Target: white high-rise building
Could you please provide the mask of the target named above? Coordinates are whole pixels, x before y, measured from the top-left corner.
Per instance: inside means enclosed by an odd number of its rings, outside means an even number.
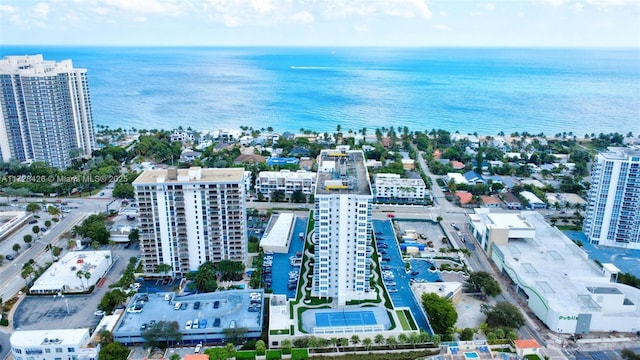
[[[584,221],[583,230],[590,242],[601,245],[640,249],[640,148],[611,148],[607,151],[597,155],[594,162],[591,175],[592,179],[588,195],[588,202]]]
[[[8,56],[0,61],[0,115],[2,119],[0,126],[0,151],[3,161],[14,159],[23,162],[42,161],[53,167],[65,168],[71,165],[72,159],[80,157],[90,157],[95,145],[92,111],[86,69],[74,68],[70,59],[59,62],[44,60],[42,55]]]
[[[332,298],[340,306],[345,305],[347,301],[375,298],[375,291],[370,288],[370,270],[372,219],[372,204],[373,196],[363,151],[325,150],[319,155],[314,215],[315,221],[315,260],[312,296],[323,298]]]
[[[207,261],[215,263],[221,260],[246,261],[246,246],[247,241],[246,214],[245,171],[241,168],[218,168],[204,169],[197,167],[186,169],[146,170],[133,182],[139,209],[141,254],[145,273],[152,274],[157,272],[157,264],[167,264],[171,266],[171,274],[181,276],[198,269],[199,265]]]

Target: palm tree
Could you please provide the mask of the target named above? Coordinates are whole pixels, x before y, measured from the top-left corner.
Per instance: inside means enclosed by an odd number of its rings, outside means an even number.
[[[374,342],[377,344],[382,344],[384,341],[385,340],[383,335],[379,334],[374,337]]]
[[[354,335],[351,336],[350,340],[353,345],[358,345],[360,343],[360,339],[359,336],[354,334]]]
[[[398,337],[398,342],[402,344],[405,344],[409,342],[409,338],[405,333],[401,333]]]
[[[395,349],[398,344],[398,342],[394,336],[389,336],[386,340],[386,344],[390,346],[393,349]]]
[[[362,344],[363,344],[366,350],[369,350],[371,346],[373,341],[369,338],[367,337],[362,340]]]
[[[77,242],[75,240],[71,239],[67,241],[67,243],[69,250],[73,250],[77,245]]]

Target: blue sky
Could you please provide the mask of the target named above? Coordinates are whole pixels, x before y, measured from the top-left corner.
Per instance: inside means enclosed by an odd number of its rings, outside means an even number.
[[[506,1],[410,0],[38,0],[1,0],[0,5],[0,44],[51,45],[104,45],[149,46],[167,45],[258,46],[513,46],[640,47],[640,0],[522,0]]]

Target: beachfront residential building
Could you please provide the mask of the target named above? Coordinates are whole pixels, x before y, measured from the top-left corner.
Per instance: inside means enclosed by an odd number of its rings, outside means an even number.
[[[370,268],[372,220],[372,205],[373,195],[365,162],[364,153],[360,151],[352,151],[342,148],[335,150],[323,150],[319,156],[318,163],[317,183],[315,191],[315,210],[314,214],[315,226],[314,238],[315,242],[315,262],[312,295],[321,298],[333,298],[338,306],[344,306],[348,301],[375,298],[375,291],[370,289]]]
[[[0,153],[4,162],[14,159],[23,162],[44,162],[55,168],[67,168],[75,158],[90,157],[95,146],[95,139],[91,103],[86,69],[74,68],[70,59],[59,62],[44,60],[42,55],[28,55],[26,56],[8,56],[0,61]]]
[[[307,197],[314,193],[316,185],[316,173],[302,170],[296,171],[282,170],[278,172],[274,171],[261,171],[257,176],[255,185],[256,193],[261,193],[266,198],[271,198],[274,192],[279,191],[283,192],[286,200],[290,200],[296,191],[301,191]]]
[[[613,264],[606,263],[599,266],[588,257],[587,253],[556,228],[549,225],[540,213],[533,211],[524,211],[517,213],[496,212],[487,208],[480,208],[470,215],[469,228],[483,249],[502,273],[506,274],[513,282],[515,288],[526,301],[532,312],[554,332],[572,334],[580,334],[590,332],[635,332],[640,330],[640,289],[615,282],[619,271]]]
[[[592,169],[591,178],[591,186],[588,193],[588,202],[584,221],[583,230],[590,242],[601,245],[640,249],[640,146],[631,148],[611,148],[606,152],[601,153],[596,156]]]
[[[408,178],[401,178],[399,174],[380,173],[374,176],[374,189],[375,199],[377,202],[390,203],[413,204],[425,204],[428,193],[426,186],[423,180],[419,178],[410,179]]]
[[[221,260],[245,261],[247,240],[245,196],[245,171],[241,168],[207,168],[194,167],[187,169],[179,169],[145,170],[133,183],[139,210],[140,249],[144,272],[148,274],[157,274],[157,264],[170,264],[172,271],[166,275],[183,276],[196,269],[203,263],[209,261],[215,263]]]

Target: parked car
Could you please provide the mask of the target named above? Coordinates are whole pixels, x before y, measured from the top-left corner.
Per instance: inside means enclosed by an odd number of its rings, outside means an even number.
[[[30,224],[35,224],[39,221],[37,219],[33,219],[28,222]]]
[[[105,315],[105,311],[101,310],[98,310],[94,312],[94,315],[97,316],[103,316]]]
[[[194,310],[198,310],[200,307],[201,303],[198,301],[197,300],[194,304],[193,308]]]
[[[190,330],[192,327],[192,321],[190,320],[188,320],[185,325],[185,329],[188,330]]]
[[[219,327],[221,322],[220,318],[215,318],[212,326],[215,327]]]
[[[218,309],[220,304],[220,302],[218,301],[214,301],[213,306],[214,309]]]

